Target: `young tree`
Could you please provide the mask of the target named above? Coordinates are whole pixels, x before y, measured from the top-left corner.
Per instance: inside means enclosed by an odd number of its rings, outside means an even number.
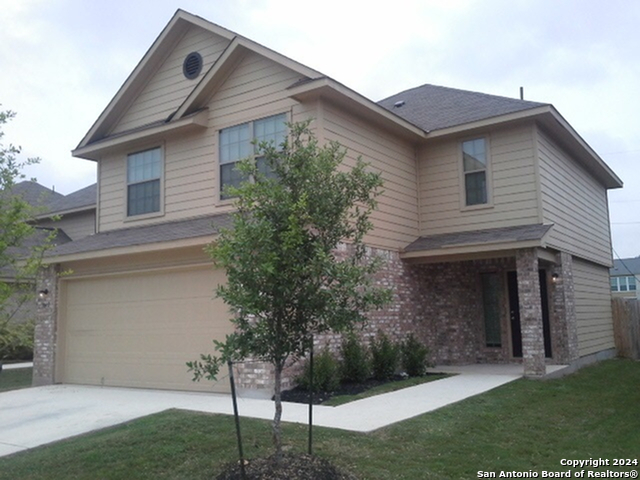
[[[1,142],[4,135],[2,127],[16,115],[11,111],[0,111],[0,278],[0,329],[0,347],[10,344],[14,333],[9,328],[9,323],[19,308],[26,302],[33,299],[32,283],[41,263],[42,255],[50,240],[50,233],[38,232],[31,223],[37,211],[20,196],[12,193],[17,181],[26,177],[20,171],[27,165],[37,163],[39,159],[18,160],[21,149],[11,144],[5,145]]]
[[[282,447],[280,423],[282,413],[281,379],[286,360],[300,358],[308,352],[312,335],[327,332],[345,332],[366,321],[366,311],[383,306],[388,301],[390,292],[374,285],[373,276],[381,264],[380,259],[368,256],[362,239],[372,227],[369,216],[376,206],[376,198],[382,185],[381,176],[368,170],[367,165],[359,159],[351,170],[340,167],[347,151],[335,142],[321,147],[309,128],[309,122],[289,125],[291,139],[278,146],[264,143],[257,146],[271,174],[265,175],[253,158],[241,162],[239,169],[249,179],[237,188],[229,188],[226,193],[236,198],[237,211],[233,216],[233,228],[224,230],[208,250],[216,266],[226,270],[228,283],[218,288],[217,293],[231,308],[236,329],[224,342],[214,342],[219,356],[201,355],[201,360],[188,363],[197,381],[201,378],[215,379],[220,367],[225,361],[249,358],[259,359],[274,365],[275,414],[273,424],[273,436],[277,460],[281,459]],[[349,244],[348,255],[339,255],[336,248],[343,242]]]

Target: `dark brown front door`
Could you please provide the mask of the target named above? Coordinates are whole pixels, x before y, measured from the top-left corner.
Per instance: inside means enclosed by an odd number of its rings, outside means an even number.
[[[518,358],[522,358],[522,342],[517,276],[517,272],[511,270],[508,274],[508,286],[509,308],[511,329],[512,351],[513,357]],[[546,358],[551,358],[552,354],[551,347],[551,343],[550,324],[548,302],[548,293],[546,277],[546,272],[543,270],[539,270],[539,275],[542,313],[545,354]]]

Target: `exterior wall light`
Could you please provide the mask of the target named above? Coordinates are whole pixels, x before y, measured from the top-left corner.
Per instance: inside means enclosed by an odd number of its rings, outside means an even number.
[[[39,291],[38,294],[38,298],[41,300],[45,300],[47,297],[49,293],[49,290],[45,288],[45,289]]]
[[[560,276],[556,273],[553,273],[552,276],[552,280],[555,284],[558,281],[559,277]]]

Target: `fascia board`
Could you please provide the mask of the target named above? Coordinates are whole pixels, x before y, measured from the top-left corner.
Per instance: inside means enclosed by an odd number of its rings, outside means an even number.
[[[180,248],[199,246],[203,247],[209,244],[217,238],[217,235],[208,235],[203,236],[166,242],[160,242],[99,250],[64,255],[45,257],[42,262],[45,264],[70,263],[70,262],[129,255],[158,252]]]
[[[75,150],[80,149],[91,143],[99,132],[109,128],[121,115],[123,111],[130,103],[130,98],[135,95],[169,53],[166,45],[175,41],[183,35],[188,27],[188,23],[185,19],[184,12],[178,11],[172,18],[152,44],[140,61],[122,85],[118,91],[80,142]]]
[[[425,140],[426,136],[424,131],[407,121],[385,109],[372,101],[343,85],[327,77],[325,77],[289,87],[290,96],[299,101],[307,101],[311,99],[322,98],[336,102],[340,105],[367,114],[367,118],[373,119],[390,126],[394,126],[396,130],[415,141]]]
[[[321,75],[320,73],[250,40],[241,36],[236,36],[202,79],[185,100],[176,112],[174,118],[179,118],[205,106],[206,102],[215,92],[226,77],[239,63],[247,53],[252,52],[262,56],[298,73],[306,78],[314,78]]]
[[[181,119],[151,126],[147,128],[137,129],[129,133],[125,133],[99,141],[73,151],[72,156],[98,161],[101,154],[110,150],[116,147],[122,147],[138,141],[162,135],[195,129],[205,129],[208,125],[208,110],[203,110],[197,113]]]

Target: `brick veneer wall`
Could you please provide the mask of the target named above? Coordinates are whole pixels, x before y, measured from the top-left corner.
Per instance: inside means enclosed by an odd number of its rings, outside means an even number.
[[[398,252],[376,249],[368,249],[369,255],[378,255],[384,259],[384,265],[376,276],[377,283],[393,290],[393,299],[386,308],[369,313],[369,322],[357,332],[365,343],[381,330],[393,340],[400,341],[412,333],[430,349],[432,362],[439,364],[502,363],[513,362],[511,351],[508,299],[506,292],[506,272],[516,270],[516,259],[512,257],[484,260],[426,264],[410,264],[400,259]],[[479,273],[493,272],[501,274],[503,285],[501,316],[502,346],[489,348],[485,346],[483,304]],[[241,389],[272,389],[272,369],[267,365],[248,362],[246,366],[238,365],[238,384]],[[341,337],[337,335],[320,335],[315,338],[315,352],[327,348],[339,355]],[[301,363],[289,365],[283,376],[283,388],[293,387],[293,379],[301,371]],[[528,256],[527,265],[531,272],[535,270],[537,279],[537,256],[535,267]],[[349,255],[349,247],[340,246],[339,255]],[[542,350],[542,365],[544,368],[544,350]],[[525,293],[525,300],[534,296]]]
[[[398,252],[370,248],[367,254],[383,257],[384,264],[376,276],[376,283],[393,290],[392,302],[384,309],[369,313],[369,322],[358,331],[364,343],[381,331],[395,341],[401,341],[412,333],[430,349],[432,362],[439,364],[491,363],[511,363],[509,311],[505,272],[516,270],[516,259],[512,257],[486,260],[425,264],[411,264],[401,260]],[[577,343],[571,255],[558,253],[558,261],[551,271],[559,276],[558,282],[549,284],[554,359],[569,362],[577,357]],[[55,374],[56,324],[58,301],[57,282],[58,270],[54,265],[45,269],[38,282],[38,290],[48,289],[47,299],[38,301],[38,320],[36,326],[34,350],[34,385],[53,384]],[[492,272],[501,274],[504,292],[501,319],[502,347],[492,348],[485,347],[482,294],[479,273]],[[235,365],[237,388],[266,392],[272,389],[273,367],[255,360]],[[533,250],[518,252],[518,269],[527,272],[518,283],[524,293],[520,301],[526,303],[540,295],[533,284],[537,282],[537,258]],[[535,366],[529,374],[538,375],[544,368],[544,347],[537,329],[542,327],[535,321],[525,319],[522,323],[523,332],[528,332],[528,345],[542,348],[528,364]],[[339,353],[341,337],[337,335],[320,335],[315,338],[315,349],[330,348],[334,353]],[[290,388],[301,367],[300,363],[290,363],[283,378],[283,388]],[[338,251],[339,255],[349,255],[349,247],[342,245]],[[530,319],[534,317],[526,308],[520,307]]]
[[[517,275],[520,310],[524,372],[526,377],[540,377],[546,373],[543,333],[542,307],[540,301],[539,264],[537,254],[534,249],[521,249],[516,252]]]
[[[44,290],[48,292],[43,298],[37,297],[37,316],[34,337],[33,386],[53,384],[55,379],[55,364],[58,298],[58,276],[59,270],[57,265],[51,265],[42,269],[38,277],[36,288],[37,293]]]
[[[569,364],[579,358],[578,349],[577,326],[574,292],[573,267],[573,260],[570,254],[563,252],[556,254],[556,263],[551,270],[552,275],[558,275],[551,290],[551,303],[550,307],[552,318],[551,326],[552,334],[552,347],[554,359],[559,363]]]

